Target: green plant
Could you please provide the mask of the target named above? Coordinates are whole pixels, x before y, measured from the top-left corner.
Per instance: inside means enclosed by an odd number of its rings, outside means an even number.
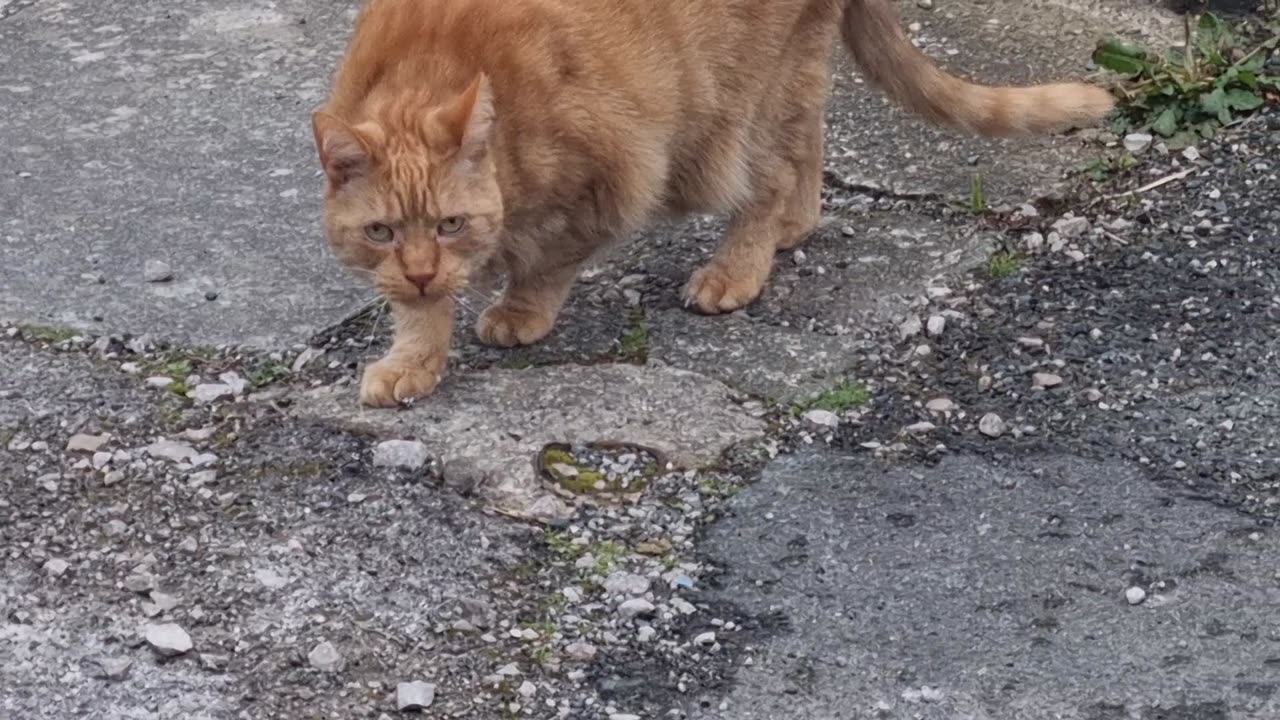
[[[1140,130],[1153,132],[1169,140],[1168,145],[1176,148],[1194,143],[1197,137],[1212,138],[1217,131],[1270,101],[1280,100],[1280,77],[1264,74],[1268,56],[1280,43],[1280,27],[1274,21],[1264,26],[1245,24],[1233,28],[1212,13],[1205,13],[1195,22],[1187,21],[1185,46],[1157,53],[1123,39],[1109,38],[1099,44],[1092,57],[1099,66],[1124,76],[1117,88],[1120,99],[1119,129],[1123,132]],[[1249,47],[1249,38],[1261,38]]]
[[[254,388],[260,388],[274,383],[290,376],[291,372],[290,368],[280,363],[273,361],[266,361],[250,372],[249,379]]]
[[[629,325],[617,341],[619,359],[638,364],[643,364],[647,362],[649,350],[649,334],[646,320],[642,310],[636,309],[631,312]]]
[[[1018,272],[1023,267],[1024,259],[1019,253],[1008,250],[1001,250],[994,253],[988,258],[985,268],[988,275],[993,278],[1000,279],[1008,277]]]
[[[1134,167],[1139,163],[1132,153],[1126,152],[1117,157],[1105,156],[1093,159],[1079,167],[1078,171],[1083,173],[1095,182],[1103,182],[1112,175]]]
[[[988,209],[985,195],[982,174],[974,174],[971,178],[971,182],[969,208],[973,213],[978,214],[985,213]]]
[[[837,413],[841,413],[851,409],[865,405],[870,400],[870,395],[865,385],[854,381],[842,381],[835,386],[823,391],[809,400],[797,406],[797,410],[802,411],[814,409],[826,410]]]

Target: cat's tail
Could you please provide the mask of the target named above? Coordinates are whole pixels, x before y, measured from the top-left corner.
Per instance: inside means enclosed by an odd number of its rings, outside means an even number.
[[[867,79],[893,100],[933,123],[984,136],[1022,136],[1048,133],[1096,124],[1114,107],[1111,95],[1101,87],[1080,83],[1064,83],[1022,87],[993,87],[971,83],[946,72],[912,44],[902,29],[890,0],[846,0],[841,29],[845,44]]]

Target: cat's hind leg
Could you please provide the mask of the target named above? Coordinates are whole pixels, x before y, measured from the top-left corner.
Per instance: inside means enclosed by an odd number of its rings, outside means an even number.
[[[830,91],[830,65],[822,49],[829,45],[829,37],[820,33],[811,37],[812,50],[796,54],[799,59],[776,93],[771,94],[773,105],[761,108],[753,144],[764,151],[752,159],[752,198],[732,214],[727,232],[710,261],[693,273],[684,290],[685,304],[703,313],[714,314],[734,311],[754,301],[764,289],[772,269],[775,253],[796,247],[813,233],[821,220],[824,114]]]
[[[732,214],[727,232],[710,261],[693,273],[684,290],[685,305],[707,314],[731,312],[745,306],[757,298],[763,290],[771,272],[776,251],[796,247],[813,232],[820,219],[823,154],[822,141],[822,107],[797,112],[781,123],[772,141],[773,151],[755,158],[753,172],[753,195],[747,204]]]

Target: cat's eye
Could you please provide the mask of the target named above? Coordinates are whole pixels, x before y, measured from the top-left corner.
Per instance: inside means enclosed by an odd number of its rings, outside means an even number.
[[[380,223],[372,223],[365,226],[364,231],[365,235],[370,241],[381,244],[390,242],[394,236],[394,231],[390,226]]]
[[[466,218],[461,216],[445,217],[438,225],[437,231],[440,236],[450,236],[455,235],[462,231],[466,225]]]

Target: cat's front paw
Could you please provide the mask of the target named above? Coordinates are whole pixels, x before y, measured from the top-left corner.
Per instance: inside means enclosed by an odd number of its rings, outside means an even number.
[[[435,361],[412,363],[389,356],[366,367],[361,383],[360,398],[364,405],[374,407],[392,407],[428,396],[440,382],[444,369],[444,363]]]
[[[766,277],[760,278],[741,272],[737,274],[731,273],[717,264],[709,264],[694,271],[683,292],[685,305],[706,314],[718,314],[731,312],[750,304],[762,291]]]
[[[512,347],[516,345],[528,345],[538,341],[550,333],[555,321],[555,315],[531,310],[514,308],[501,304],[496,304],[487,308],[480,316],[476,325],[477,336],[484,344],[502,347]]]

